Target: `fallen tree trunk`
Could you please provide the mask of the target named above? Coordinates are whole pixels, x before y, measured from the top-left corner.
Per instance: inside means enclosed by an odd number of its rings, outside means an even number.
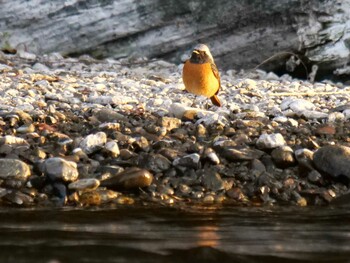
[[[163,58],[179,63],[182,55],[189,52],[193,45],[200,42],[207,43],[211,48],[219,68],[247,69],[255,67],[272,56],[285,51],[296,53],[308,66],[317,65],[319,72],[333,73],[334,69],[339,74],[348,74],[346,67],[349,61],[350,47],[350,0],[268,0],[262,1],[234,0],[204,1],[188,0],[147,0],[143,1],[121,0],[56,1],[34,0],[14,0],[0,2],[0,46],[2,50],[15,49],[24,45],[28,51],[35,53],[59,52],[65,55],[77,55],[87,53],[99,58],[110,57],[118,58],[133,56],[141,56]],[[261,66],[269,70],[282,70],[291,56],[287,53],[280,53]]]

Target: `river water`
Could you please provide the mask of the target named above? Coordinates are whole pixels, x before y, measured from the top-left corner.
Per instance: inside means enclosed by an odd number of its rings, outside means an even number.
[[[55,209],[0,209],[0,262],[48,262],[52,263],[79,262],[160,262],[164,263],[169,262],[277,262],[350,262],[350,208],[323,207],[305,208],[294,207],[278,208],[211,207],[189,207],[183,208],[155,206],[122,206],[113,208]]]

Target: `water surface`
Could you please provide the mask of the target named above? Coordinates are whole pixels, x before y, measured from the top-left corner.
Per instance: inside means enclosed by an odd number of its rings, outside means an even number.
[[[115,208],[55,209],[0,209],[0,262],[135,262],[283,262],[350,262],[350,213],[348,208],[321,207],[313,208],[298,208],[294,207],[280,208],[205,207],[173,208],[158,206],[123,206]]]

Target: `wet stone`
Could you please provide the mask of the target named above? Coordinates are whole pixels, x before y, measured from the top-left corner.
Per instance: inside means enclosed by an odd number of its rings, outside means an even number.
[[[52,181],[60,181],[71,182],[77,180],[77,179],[79,175],[77,167],[77,165],[75,162],[67,161],[65,159],[57,157],[53,157],[53,158],[46,159],[44,163],[43,164],[43,171],[46,176]]]
[[[136,168],[130,168],[110,178],[100,182],[102,187],[107,187],[108,189],[117,190],[125,190],[142,188],[151,185],[151,184],[153,180],[153,175],[148,171],[144,169]]]
[[[103,148],[107,141],[107,138],[106,133],[102,132],[99,132],[95,134],[91,134],[86,137],[81,141],[79,146],[80,146],[85,153],[90,154],[94,152]]]
[[[31,175],[31,171],[29,166],[25,163],[22,161],[15,159],[0,159],[0,179],[9,179],[13,178],[14,179],[25,180]]]
[[[313,161],[317,169],[321,172],[331,176],[335,178],[345,177],[350,181],[350,148],[345,146],[330,145],[322,147],[315,152],[313,156]]]
[[[277,167],[281,168],[285,168],[293,166],[296,164],[296,160],[295,159],[293,149],[288,146],[282,146],[275,149],[271,152],[271,156],[273,161],[276,165]]]
[[[84,179],[80,179],[76,181],[71,183],[68,185],[68,189],[75,190],[79,190],[77,191],[84,190],[93,190],[97,188],[100,184],[100,181],[96,179],[92,178],[88,178]]]
[[[199,168],[200,162],[200,155],[196,153],[194,153],[192,154],[186,155],[182,157],[178,158],[173,161],[173,164],[175,167],[180,166],[189,168],[193,168],[195,169]]]

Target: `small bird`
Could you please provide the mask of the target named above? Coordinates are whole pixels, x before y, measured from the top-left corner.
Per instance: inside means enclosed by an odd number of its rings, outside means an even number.
[[[199,44],[194,47],[191,56],[184,64],[182,76],[185,87],[187,91],[196,95],[201,95],[210,98],[213,104],[219,107],[222,105],[217,95],[221,86],[219,73],[213,58],[209,49],[205,44]]]

